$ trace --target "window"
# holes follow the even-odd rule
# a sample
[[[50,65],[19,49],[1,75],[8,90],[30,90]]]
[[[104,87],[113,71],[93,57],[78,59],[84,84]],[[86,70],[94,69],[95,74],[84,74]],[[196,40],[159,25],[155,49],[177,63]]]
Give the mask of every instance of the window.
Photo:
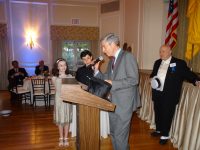
[[[72,40],[68,40],[63,42],[62,51],[62,57],[67,61],[70,72],[74,73],[77,69],[78,68],[83,65],[83,63],[80,57],[80,53],[84,50],[89,50],[90,52],[91,48],[91,42],[89,41],[82,41]]]

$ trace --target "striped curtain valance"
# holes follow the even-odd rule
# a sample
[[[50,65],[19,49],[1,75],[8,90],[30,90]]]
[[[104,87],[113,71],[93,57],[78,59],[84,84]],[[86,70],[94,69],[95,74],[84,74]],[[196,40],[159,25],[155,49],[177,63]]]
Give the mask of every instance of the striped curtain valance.
[[[58,40],[56,39],[63,40],[67,40],[65,39],[70,40],[98,40],[99,38],[99,28],[97,27],[90,27],[74,26],[58,26],[52,25],[50,29],[51,36],[51,40]]]

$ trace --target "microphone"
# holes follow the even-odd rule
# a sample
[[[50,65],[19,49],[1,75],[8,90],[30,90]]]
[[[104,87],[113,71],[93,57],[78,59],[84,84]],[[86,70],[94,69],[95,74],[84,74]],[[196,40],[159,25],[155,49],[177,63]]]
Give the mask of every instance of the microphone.
[[[103,59],[102,55],[101,57],[100,55],[98,58],[97,57],[93,63],[88,65],[87,68],[89,68],[93,66],[100,61],[104,60]]]

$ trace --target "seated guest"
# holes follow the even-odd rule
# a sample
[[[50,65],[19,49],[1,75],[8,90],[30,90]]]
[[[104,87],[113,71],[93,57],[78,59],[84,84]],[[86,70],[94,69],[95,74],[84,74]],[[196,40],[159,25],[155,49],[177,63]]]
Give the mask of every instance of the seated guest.
[[[18,61],[14,60],[13,62],[12,60],[12,64],[13,68],[8,71],[9,88],[10,90],[13,84],[14,83],[17,85],[23,85],[23,79],[28,76],[28,75],[25,69],[24,68],[20,68],[19,65]]]
[[[44,61],[42,60],[40,60],[39,63],[38,67],[37,65],[35,69],[35,74],[38,75],[43,75],[45,71],[47,74],[49,71],[49,70],[48,66],[44,65]]]
[[[132,52],[132,47],[130,46],[129,45],[126,51],[131,52]]]
[[[81,52],[80,57],[85,65],[79,68],[78,69],[76,73],[76,77],[75,75],[76,80],[86,85],[89,85],[89,78],[87,77],[92,77],[94,72],[92,68],[93,67],[89,67],[87,66],[93,63],[92,58],[93,60],[92,55],[92,53],[90,51],[86,50],[85,50]]]
[[[123,44],[123,48],[122,48],[125,52],[127,50],[128,44],[126,42]]]

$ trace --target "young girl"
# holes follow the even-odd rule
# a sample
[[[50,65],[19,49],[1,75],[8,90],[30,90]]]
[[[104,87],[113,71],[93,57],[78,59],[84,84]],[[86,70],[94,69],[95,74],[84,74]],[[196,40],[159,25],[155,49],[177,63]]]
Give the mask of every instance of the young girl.
[[[69,74],[68,73],[68,68],[66,60],[65,60],[61,58],[56,61],[55,66],[53,74],[52,81],[55,86],[56,92],[55,96],[54,113],[54,121],[58,127],[59,129],[59,137],[60,135],[59,142],[59,146],[67,146],[69,145],[68,138],[68,134],[70,122],[72,121],[72,108],[71,104],[65,102],[64,103],[60,97],[61,91],[62,78],[69,78],[73,76]]]

